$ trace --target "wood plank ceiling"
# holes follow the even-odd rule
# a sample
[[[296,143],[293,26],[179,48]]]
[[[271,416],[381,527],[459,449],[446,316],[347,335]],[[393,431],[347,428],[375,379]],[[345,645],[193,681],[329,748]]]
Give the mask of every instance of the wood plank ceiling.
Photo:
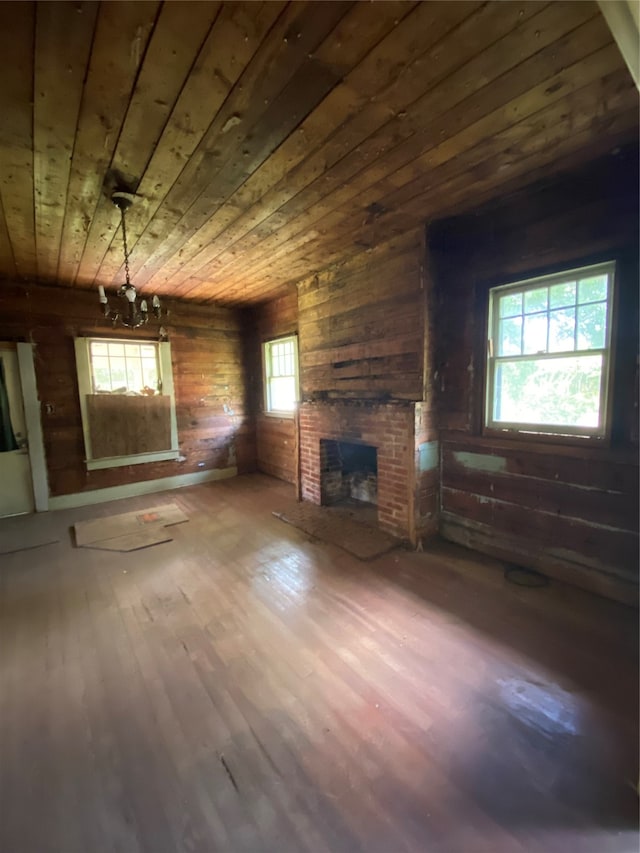
[[[108,199],[116,176],[141,197],[128,216],[133,282],[148,292],[232,304],[256,302],[275,294],[284,286],[429,219],[469,207],[491,196],[638,139],[638,93],[595,2],[465,2],[273,2],[229,3],[207,2],[0,3],[0,44],[4,61],[0,91],[0,277],[86,288],[119,283],[123,276],[119,213]]]

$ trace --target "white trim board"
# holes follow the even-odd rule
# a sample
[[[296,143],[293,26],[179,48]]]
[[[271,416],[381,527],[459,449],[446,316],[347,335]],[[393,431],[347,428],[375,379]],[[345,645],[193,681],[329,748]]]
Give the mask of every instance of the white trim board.
[[[173,476],[152,480],[64,495],[49,498],[49,510],[55,510],[73,508],[159,492],[230,478],[237,476],[237,466]]]
[[[116,467],[124,465],[143,464],[160,461],[175,460],[179,459],[179,450],[166,450],[139,454],[134,456],[118,457],[105,457],[94,460],[85,460],[86,468],[90,471]]]
[[[640,89],[640,16],[637,0],[598,0],[598,4],[602,13],[638,89]]]
[[[40,403],[38,396],[34,355],[34,345],[30,343],[18,342],[16,348],[22,391],[33,489],[35,510],[39,512],[48,510],[49,492],[46,460],[41,419]]]

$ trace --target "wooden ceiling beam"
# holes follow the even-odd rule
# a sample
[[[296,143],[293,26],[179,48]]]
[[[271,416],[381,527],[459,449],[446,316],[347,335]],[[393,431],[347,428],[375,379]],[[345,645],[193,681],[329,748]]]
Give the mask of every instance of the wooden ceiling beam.
[[[138,190],[141,200],[127,214],[131,245],[133,249],[191,158],[238,80],[283,9],[284,3],[272,2],[264,3],[256,14],[257,4],[238,2],[224,5],[201,50],[157,146],[142,177]],[[120,279],[122,275],[122,248],[118,241],[112,241],[96,276],[104,283]],[[140,252],[140,248],[132,259],[134,263]]]
[[[328,266],[345,271],[354,252],[362,264],[374,263],[376,245],[419,232],[425,220],[469,207],[546,169],[551,172],[636,135],[638,97],[596,2],[414,2],[216,2],[153,2],[147,3],[0,3],[0,45],[5,61],[0,97],[3,120],[0,135],[0,275],[85,288],[119,283],[123,272],[118,213],[110,202],[109,181],[121,180],[143,197],[127,216],[133,278],[138,288],[199,301],[237,304],[260,301]]]
[[[390,176],[387,186],[390,191],[383,199],[383,206],[396,210],[435,184],[432,178],[425,175],[425,170],[434,171],[441,165],[450,164],[454,167],[461,153],[472,150],[475,161],[489,163],[494,150],[508,143],[514,160],[527,156],[529,147],[535,143],[537,127],[549,126],[553,133],[553,139],[558,142],[585,121],[589,121],[597,115],[598,89],[615,104],[619,92],[624,93],[630,106],[633,95],[625,84],[626,77],[619,70],[614,44],[609,44],[582,61],[567,68],[530,90],[523,96],[488,115],[424,154],[411,164]],[[586,109],[595,108],[595,113],[581,113],[583,103]]]
[[[70,173],[86,70],[90,55],[98,6],[94,3],[38,2],[36,16],[33,127],[34,139],[35,231],[37,258],[37,274],[40,281],[52,283],[56,280]]]
[[[0,2],[0,54],[3,59],[3,79],[0,88],[0,114],[3,118],[0,124],[0,200],[5,210],[7,234],[11,244],[11,259],[5,254],[9,270],[23,278],[37,276],[34,212],[33,149],[33,96],[35,5],[19,2]]]
[[[259,202],[264,193],[280,181],[290,182],[290,172],[322,142],[330,137],[344,122],[348,122],[364,108],[369,107],[375,118],[376,127],[385,123],[392,114],[391,109],[386,103],[379,103],[378,95],[393,85],[406,67],[425,54],[430,47],[479,7],[478,3],[469,2],[445,5],[421,4],[396,24],[397,10],[392,8],[387,11],[395,16],[387,21],[392,30],[383,41],[379,41],[379,33],[374,31],[371,40],[371,50],[362,61],[347,73],[348,65],[343,65],[342,72],[346,74],[343,82],[332,88],[317,109],[300,125],[295,137],[299,149],[294,153],[288,140],[249,177],[237,196],[231,196],[226,205],[218,207],[223,217],[231,210],[231,222],[243,213],[247,203]],[[181,242],[182,258],[186,259],[213,238],[211,230],[218,225],[215,211],[209,210],[202,241],[197,233],[194,238],[195,245]],[[320,151],[309,165],[314,178],[328,165],[327,153]],[[172,252],[168,250],[146,264],[149,269],[171,263]],[[327,45],[334,44],[333,33],[319,50],[320,56]],[[411,84],[408,77],[403,88],[403,97]],[[358,14],[363,15],[367,6],[358,5]],[[357,63],[358,55],[349,55],[350,61]],[[176,234],[176,240],[184,240],[184,234]],[[140,272],[143,283],[146,279],[143,268]],[[421,92],[427,83],[423,81],[419,83]],[[423,33],[421,38],[416,38],[416,33]]]
[[[378,128],[392,116],[391,108],[378,97],[402,71],[403,66],[398,63],[397,56],[402,55],[404,63],[410,65],[445,31],[452,28],[479,4],[461,3],[449,8],[448,14],[437,16],[434,5],[424,4],[396,24],[394,19],[391,33],[368,54],[364,62],[356,66],[337,86],[333,87],[321,103],[271,157],[260,165],[239,190],[209,217],[204,227],[182,245],[179,258],[169,258],[161,276],[167,280],[213,240],[220,246],[220,236],[224,245],[229,240],[224,226],[232,224],[234,233],[249,216],[255,220],[256,211],[275,210],[286,199],[297,193],[301,184],[317,177],[331,165],[332,158],[322,144],[366,108]],[[366,88],[361,77],[354,78],[364,67],[367,71],[365,78],[368,82]],[[422,41],[414,39],[417,31],[429,33]],[[359,4],[358,13],[364,16],[367,7]],[[402,95],[409,89],[410,81],[408,77]],[[391,6],[388,13],[397,15],[397,9]],[[395,65],[389,60],[395,55]],[[374,98],[370,92],[378,92]],[[430,23],[425,17],[430,14]]]
[[[148,43],[119,134],[110,165],[120,173],[131,190],[135,191],[182,89],[189,76],[196,57],[219,11],[219,3],[187,1],[163,4]],[[93,284],[96,274],[114,235],[119,228],[119,216],[110,200],[101,194],[87,236],[76,279],[77,283],[87,286]],[[128,62],[128,53],[122,60]]]
[[[264,133],[264,125],[258,124],[263,116],[276,140],[280,137],[278,126],[270,127],[269,108],[303,65],[312,62],[312,53],[349,9],[352,3],[310,3],[291,3],[272,27],[268,39],[262,44],[215,118],[206,134],[178,179],[169,192],[148,230],[141,238],[132,261],[132,269],[136,279],[144,283],[145,278],[140,266],[141,257],[148,264],[162,263],[164,252],[169,253],[185,240],[185,226],[181,222],[183,216],[209,188],[212,181],[232,159],[236,161],[254,156],[254,149],[248,146],[252,138],[256,146],[260,146],[260,135],[253,130],[255,124]],[[169,235],[176,230],[177,240],[172,243]],[[200,213],[196,207],[194,215]],[[272,142],[271,149],[278,143]]]
[[[417,214],[428,220],[437,212],[438,217],[450,215],[466,208],[465,202],[471,185],[475,194],[484,201],[495,196],[497,187],[502,188],[505,178],[512,184],[520,186],[548,173],[548,166],[558,158],[567,169],[605,153],[613,146],[631,141],[636,137],[637,116],[633,108],[618,113],[608,121],[606,144],[601,136],[598,145],[590,149],[582,147],[594,138],[594,128],[598,123],[597,119],[585,117],[574,123],[567,117],[564,125],[573,129],[573,135],[554,139],[553,126],[543,126],[531,136],[533,152],[530,156],[515,157],[512,146],[494,154],[490,162],[481,158],[477,164],[463,158],[463,166],[456,178],[445,182],[435,189],[423,192],[399,211],[384,218],[372,227],[352,234],[355,241],[364,237],[374,243],[385,238],[390,233],[402,232]],[[335,258],[348,256],[352,245],[335,246]],[[604,83],[614,92],[617,85],[615,79]],[[331,252],[326,252],[325,258],[328,263],[336,262]],[[627,87],[630,81],[621,74],[621,78]],[[627,91],[626,99],[632,103]],[[442,195],[446,186],[446,198]]]
[[[288,176],[281,190],[289,196],[289,200],[251,229],[249,240],[234,246],[234,250],[244,253],[262,239],[282,230],[290,219],[313,207],[319,212],[336,191],[346,200],[356,195],[368,184],[374,183],[383,175],[414,159],[423,150],[464,122],[524,90],[543,75],[549,64],[560,67],[572,58],[572,43],[545,45],[551,37],[548,32],[563,33],[556,7],[552,7],[527,20],[524,13],[511,20],[519,25],[486,51],[472,59],[411,105],[410,117],[393,117],[381,130],[362,142],[324,171],[304,192],[294,192],[299,187],[296,178]],[[202,276],[207,264],[222,253],[217,247],[232,244],[222,235],[211,247],[202,251],[199,266],[192,265],[184,272]],[[596,20],[595,37],[598,43],[610,39],[605,27]],[[527,62],[521,62],[518,74],[506,74],[507,70],[531,52],[535,55]],[[184,278],[167,280],[168,285],[178,293],[187,293],[180,286]],[[574,11],[569,22],[565,20],[564,27],[573,27],[583,19]],[[475,87],[483,93],[475,100],[469,100]],[[503,15],[500,24],[509,28],[509,15]],[[587,7],[586,14],[594,14],[593,8]],[[582,57],[583,47],[574,52]],[[445,43],[441,49],[446,53],[449,45]],[[451,109],[461,103],[457,113]],[[429,81],[429,74],[420,74]],[[328,164],[332,160],[325,154]]]
[[[386,212],[372,222],[362,222],[362,205],[345,213],[341,220],[336,221],[337,214],[324,224],[328,234],[334,227],[344,235],[341,240],[332,240],[330,246],[326,239],[312,238],[313,254],[304,256],[304,245],[291,245],[291,257],[273,258],[272,267],[249,277],[244,270],[236,273],[241,284],[234,284],[227,289],[225,297],[235,301],[239,289],[261,289],[282,278],[286,269],[289,281],[303,278],[310,272],[309,267],[322,258],[322,265],[334,263],[359,248],[363,250],[388,237],[390,228],[394,234],[408,227],[419,217],[423,222],[442,210],[449,211],[454,199],[451,189],[458,181],[460,194],[496,188],[506,176],[512,178],[519,170],[530,171],[537,158],[552,162],[556,150],[563,153],[572,146],[574,135],[593,133],[598,127],[597,106],[603,98],[626,118],[618,123],[609,117],[609,131],[629,137],[629,119],[636,99],[629,76],[619,69],[601,82],[599,91],[589,86],[506,129],[489,140],[482,140],[475,146],[452,157],[430,173],[430,189],[420,191],[397,209],[387,204]]]
[[[6,220],[2,198],[0,195],[0,268],[7,271],[9,277],[15,276],[17,272],[14,255]]]
[[[132,3],[101,3],[84,89],[72,160],[66,203],[66,209],[57,274],[58,281],[74,283],[89,231],[102,195],[105,175],[111,163],[129,103],[131,90],[134,86],[159,9],[158,2]]]
[[[548,173],[548,167],[557,158],[563,168],[570,169],[576,162],[587,162],[637,138],[637,106],[632,95],[628,76],[618,70],[601,81],[600,86],[602,94],[609,98],[617,108],[613,116],[598,115],[598,102],[592,95],[587,102],[588,91],[577,92],[572,98],[574,103],[591,103],[594,112],[576,118],[556,112],[555,116],[547,114],[547,120],[516,149],[510,143],[495,166],[497,175],[487,168],[485,160],[471,165],[470,174],[483,201],[495,193],[496,177],[512,181],[519,175],[526,175],[529,182]],[[464,195],[465,179],[459,173],[451,183],[446,210],[446,216],[459,206]],[[424,190],[420,195],[413,198],[407,204],[408,213],[423,209],[429,193]],[[590,138],[592,143],[590,149],[588,143]]]
[[[475,103],[475,96],[462,102],[445,116],[447,132],[442,143],[438,127],[428,129],[421,138],[421,143],[425,148],[422,159],[430,158],[428,164],[431,169],[436,164],[434,152],[441,152],[440,159],[457,155],[459,146],[467,139],[467,145],[476,143],[479,138],[490,137],[501,128],[539,109],[546,103],[561,99],[571,86],[579,86],[584,74],[596,79],[600,71],[608,67],[605,62],[593,63],[586,68],[583,60],[545,80],[537,86],[491,112]],[[349,214],[356,203],[363,219],[368,216],[366,208],[374,202],[386,207],[383,196],[396,186],[414,181],[417,170],[415,151],[408,158],[404,148],[400,147],[402,166],[394,171],[392,167],[398,165],[395,148],[389,156],[374,164],[372,171],[386,161],[389,165],[388,174],[372,185],[365,172],[361,174],[362,180],[355,179],[338,182],[334,193],[320,201],[316,200],[298,218],[297,224],[288,228],[284,235],[286,247],[277,245],[275,237],[268,238],[272,243],[265,246],[256,241],[261,257],[266,247],[270,266],[277,262],[278,253],[301,247],[294,241],[297,233],[303,239],[317,239],[307,232],[320,221],[320,226],[331,227],[331,221],[324,218],[342,205]],[[244,275],[249,277],[251,273],[251,245],[233,247],[242,250]],[[494,105],[493,92],[507,96],[514,90],[508,85],[503,87],[487,87],[488,103]],[[554,64],[550,45],[549,53],[540,58],[553,71],[564,64],[566,53],[560,53],[561,59]],[[503,77],[504,83],[517,79],[515,74]],[[224,267],[214,267],[212,272],[219,274]],[[534,64],[538,80],[540,75],[540,66]],[[476,122],[471,121],[475,115],[484,116]],[[434,177],[429,171],[427,180],[433,183]],[[604,33],[610,49],[611,41],[608,34]],[[335,204],[327,210],[328,203],[333,199]],[[233,264],[233,256],[226,255],[229,262]],[[609,51],[609,56],[615,65],[615,59]],[[484,98],[482,91],[476,98]],[[459,133],[453,132],[462,125]],[[599,26],[600,34],[605,31]]]

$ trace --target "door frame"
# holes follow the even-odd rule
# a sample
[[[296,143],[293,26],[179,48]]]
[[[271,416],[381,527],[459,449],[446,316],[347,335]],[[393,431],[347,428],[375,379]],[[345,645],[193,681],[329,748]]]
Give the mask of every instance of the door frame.
[[[40,402],[38,398],[34,355],[35,347],[32,343],[16,342],[16,349],[25,418],[34,502],[36,512],[48,511],[49,505],[49,491],[45,451],[42,427]]]

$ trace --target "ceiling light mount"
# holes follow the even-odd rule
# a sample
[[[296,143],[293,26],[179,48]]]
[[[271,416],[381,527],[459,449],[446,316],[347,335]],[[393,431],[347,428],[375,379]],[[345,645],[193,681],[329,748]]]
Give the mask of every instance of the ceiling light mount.
[[[113,204],[121,210],[128,210],[135,201],[137,197],[136,194],[121,190],[117,190],[112,193],[111,198]]]
[[[124,258],[125,282],[117,289],[117,296],[124,300],[126,306],[120,311],[111,309],[105,289],[101,284],[98,288],[100,302],[103,307],[104,316],[111,319],[114,327],[119,320],[127,328],[137,328],[147,323],[149,318],[149,306],[146,298],[140,299],[135,287],[130,280],[129,255],[126,226],[126,212],[132,205],[136,198],[135,194],[122,190],[115,190],[111,196],[111,201],[120,210]],[[151,311],[156,319],[160,319],[163,312],[158,295],[153,295],[151,302]]]

